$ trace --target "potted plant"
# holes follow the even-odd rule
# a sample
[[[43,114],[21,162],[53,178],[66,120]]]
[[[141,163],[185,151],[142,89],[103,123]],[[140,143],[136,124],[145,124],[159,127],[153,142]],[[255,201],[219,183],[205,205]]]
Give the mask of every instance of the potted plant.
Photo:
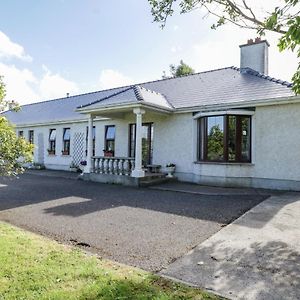
[[[78,170],[78,166],[72,161],[70,165],[70,171],[73,172],[77,172]]]
[[[176,165],[172,163],[168,163],[166,166],[166,170],[168,174],[167,173],[167,177],[172,178],[174,177],[174,173],[176,168]]]
[[[86,165],[87,165],[87,161],[86,160],[82,160],[84,161],[81,161],[78,167],[82,172],[83,172]]]
[[[44,165],[40,163],[34,162],[32,165],[31,169],[40,170],[46,169],[45,168],[45,166]]]
[[[114,156],[114,152],[112,150],[108,150],[104,149],[103,152],[104,156],[107,157],[113,157]]]
[[[62,152],[62,155],[69,155],[69,151],[64,150],[60,151]]]
[[[55,155],[55,150],[47,149],[48,153],[48,155]]]

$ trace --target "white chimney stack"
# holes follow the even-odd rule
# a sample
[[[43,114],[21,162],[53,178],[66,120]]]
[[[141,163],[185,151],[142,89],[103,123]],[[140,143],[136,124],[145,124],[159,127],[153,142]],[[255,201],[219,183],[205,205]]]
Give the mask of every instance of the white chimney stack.
[[[255,38],[255,40],[251,39],[248,40],[247,44],[240,45],[240,67],[241,71],[246,68],[250,68],[263,74],[268,75],[268,47],[270,46],[267,40],[261,40],[261,38]]]

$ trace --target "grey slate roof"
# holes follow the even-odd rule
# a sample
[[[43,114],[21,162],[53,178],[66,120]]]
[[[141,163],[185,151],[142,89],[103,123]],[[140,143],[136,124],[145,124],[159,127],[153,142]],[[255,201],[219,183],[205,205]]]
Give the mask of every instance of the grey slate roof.
[[[86,118],[74,110],[81,106],[94,105],[98,105],[106,103],[128,103],[125,101],[138,101],[134,89],[140,90],[144,101],[158,101],[175,109],[195,107],[206,105],[231,103],[255,100],[260,100],[272,98],[278,98],[294,96],[291,86],[288,82],[281,81],[258,73],[250,69],[245,70],[242,73],[238,68],[231,67],[209,71],[186,76],[142,83],[135,87],[131,86],[117,88],[63,98],[32,104],[22,106],[21,111],[17,113],[10,111],[3,114],[14,124],[32,124],[74,120],[78,120]]]
[[[173,108],[163,95],[161,94],[137,85],[128,88],[124,90],[119,91],[106,97],[93,102],[88,104],[82,105],[79,107],[82,108],[86,107],[89,109],[93,109],[105,107],[108,105],[132,104],[139,103],[144,103],[153,105],[158,106],[164,108],[171,109]]]

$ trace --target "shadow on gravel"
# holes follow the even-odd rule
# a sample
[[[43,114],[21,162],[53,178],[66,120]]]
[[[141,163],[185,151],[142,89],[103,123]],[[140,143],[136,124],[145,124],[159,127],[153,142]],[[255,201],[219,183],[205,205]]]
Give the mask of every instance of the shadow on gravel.
[[[143,188],[138,189],[121,186],[71,180],[60,178],[24,174],[18,179],[10,179],[0,178],[0,211],[4,210],[43,202],[68,198],[68,203],[64,203],[46,208],[44,212],[49,214],[76,217],[92,213],[98,211],[110,209],[123,206],[134,207],[193,218],[207,220],[225,224],[229,223],[251,208],[267,198],[265,195],[224,195],[220,196],[214,195],[196,195],[184,193],[160,191]]]

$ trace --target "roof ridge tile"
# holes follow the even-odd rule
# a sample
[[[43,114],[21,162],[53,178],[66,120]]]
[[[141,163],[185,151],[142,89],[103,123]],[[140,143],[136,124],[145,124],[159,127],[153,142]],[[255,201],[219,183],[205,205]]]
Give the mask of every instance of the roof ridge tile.
[[[248,67],[244,68],[240,69],[242,68],[233,67],[233,69],[234,69],[241,72],[242,73],[252,75],[269,81],[280,84],[284,86],[289,87],[289,88],[293,86],[293,84],[289,82],[279,79],[270,76],[259,72]]]

